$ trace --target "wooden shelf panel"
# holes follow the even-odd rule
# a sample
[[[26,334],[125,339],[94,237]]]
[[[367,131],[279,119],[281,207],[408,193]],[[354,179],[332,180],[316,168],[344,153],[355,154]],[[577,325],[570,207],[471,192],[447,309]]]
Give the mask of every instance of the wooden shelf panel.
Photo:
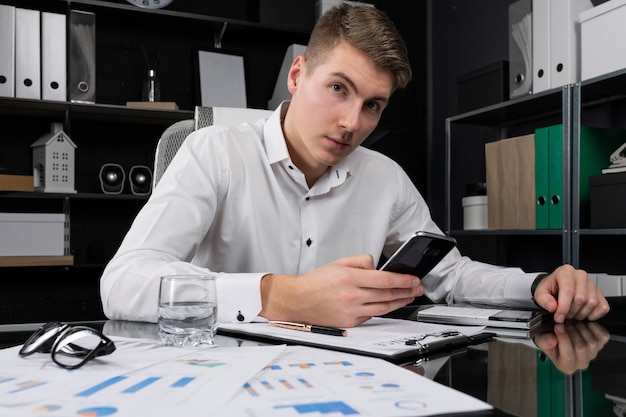
[[[22,267],[45,266],[72,266],[74,263],[74,257],[71,255],[66,255],[64,256],[0,256],[0,267]]]

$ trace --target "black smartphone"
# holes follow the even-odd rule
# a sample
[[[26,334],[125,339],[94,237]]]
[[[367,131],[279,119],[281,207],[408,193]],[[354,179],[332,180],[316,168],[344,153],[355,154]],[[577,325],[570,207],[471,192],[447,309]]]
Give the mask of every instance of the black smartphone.
[[[394,272],[410,274],[422,278],[430,272],[456,245],[456,240],[449,236],[441,235],[423,231],[418,231],[395,252],[380,269]]]

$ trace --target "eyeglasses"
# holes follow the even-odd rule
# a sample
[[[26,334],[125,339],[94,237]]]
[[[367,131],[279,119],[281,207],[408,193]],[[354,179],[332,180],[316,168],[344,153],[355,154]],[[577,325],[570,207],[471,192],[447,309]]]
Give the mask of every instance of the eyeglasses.
[[[95,357],[110,354],[116,350],[114,342],[100,332],[92,328],[83,326],[72,326],[58,322],[48,322],[31,335],[20,350],[19,355],[23,357],[36,353],[51,353],[52,360],[58,365],[67,369],[77,369]]]

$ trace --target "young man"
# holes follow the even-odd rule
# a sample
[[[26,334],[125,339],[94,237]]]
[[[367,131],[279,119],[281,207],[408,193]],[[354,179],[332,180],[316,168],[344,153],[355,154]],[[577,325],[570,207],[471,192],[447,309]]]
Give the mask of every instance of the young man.
[[[584,272],[565,265],[539,280],[538,274],[471,261],[454,249],[426,278],[375,270],[380,254],[390,255],[417,229],[442,233],[432,220],[426,203],[401,167],[387,157],[359,146],[377,125],[393,91],[408,84],[411,73],[405,45],[389,18],[373,7],[342,5],[328,11],[317,23],[304,56],[295,58],[288,75],[288,87],[293,99],[283,103],[267,120],[235,128],[214,126],[197,131],[187,138],[104,272],[100,285],[104,311],[112,319],[156,321],[159,276],[174,274],[217,273],[218,321],[250,321],[258,317],[348,328],[401,307],[424,293],[436,302],[481,302],[531,308],[534,302],[554,313],[557,323],[569,319],[597,319],[608,311],[608,302]]]

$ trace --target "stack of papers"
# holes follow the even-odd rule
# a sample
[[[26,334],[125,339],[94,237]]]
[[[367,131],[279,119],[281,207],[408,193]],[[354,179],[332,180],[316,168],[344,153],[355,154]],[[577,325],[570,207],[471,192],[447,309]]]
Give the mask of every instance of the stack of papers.
[[[296,417],[306,413],[369,416],[424,416],[490,410],[490,405],[381,359],[301,346],[258,346],[185,349],[162,346],[151,340],[111,337],[118,349],[112,354],[92,360],[80,369],[68,371],[55,365],[48,354],[37,354],[24,358],[18,356],[19,347],[0,350],[0,416],[62,415],[127,417],[183,415],[187,417],[204,416],[228,417],[239,416],[257,417],[270,416]]]

